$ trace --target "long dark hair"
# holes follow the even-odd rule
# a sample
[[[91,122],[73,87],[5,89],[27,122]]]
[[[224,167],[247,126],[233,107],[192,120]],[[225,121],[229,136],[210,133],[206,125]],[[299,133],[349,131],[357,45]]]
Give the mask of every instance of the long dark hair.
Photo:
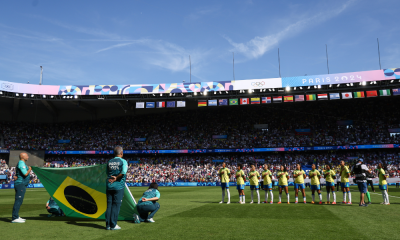
[[[154,182],[155,183],[152,183],[150,184],[149,189],[154,189],[158,190],[158,184]]]

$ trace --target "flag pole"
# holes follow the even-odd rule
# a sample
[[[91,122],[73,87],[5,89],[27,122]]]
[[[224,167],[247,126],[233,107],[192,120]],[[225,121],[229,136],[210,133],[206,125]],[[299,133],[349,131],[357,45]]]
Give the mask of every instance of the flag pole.
[[[379,59],[380,71],[382,69],[381,66],[380,54],[380,50],[379,39],[377,38],[378,52]]]
[[[327,43],[326,45],[326,55],[327,61],[327,65],[328,75],[329,73],[329,65],[328,58],[328,54]]]
[[[235,76],[234,65],[234,52],[232,52],[233,54],[233,80],[235,80]]]
[[[191,82],[191,58],[189,54],[190,69],[190,84]]]
[[[281,78],[281,72],[280,67],[281,69],[280,64],[280,56],[279,47],[278,50],[278,56],[279,70],[279,75]]]

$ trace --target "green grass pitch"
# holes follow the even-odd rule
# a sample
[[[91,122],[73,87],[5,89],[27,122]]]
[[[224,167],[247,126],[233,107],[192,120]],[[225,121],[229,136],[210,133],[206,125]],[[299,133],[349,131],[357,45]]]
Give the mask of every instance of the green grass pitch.
[[[81,219],[73,219],[65,217],[53,218],[48,218],[45,204],[49,197],[45,189],[28,189],[20,212],[20,216],[27,219],[24,224],[10,223],[15,190],[0,190],[0,233],[1,239],[65,239],[69,238],[78,239],[139,239],[337,239],[400,239],[400,190],[390,186],[389,191],[391,206],[386,206],[378,204],[383,201],[381,194],[371,192],[372,204],[368,207],[358,207],[359,193],[352,186],[352,195],[353,205],[311,205],[311,191],[307,189],[307,204],[294,204],[294,194],[293,187],[290,188],[291,204],[276,204],[278,197],[278,192],[274,189],[274,204],[248,204],[250,200],[250,189],[245,190],[247,204],[241,205],[236,203],[239,199],[236,189],[231,186],[231,205],[217,203],[221,200],[221,187],[161,187],[160,211],[154,217],[155,223],[147,223],[135,224],[125,221],[117,222],[122,229],[118,231],[105,231],[105,221]],[[136,187],[131,189],[133,196],[138,199],[146,188]],[[338,192],[337,201],[342,202],[342,193]],[[264,191],[260,191],[261,200],[264,200]],[[326,199],[326,192],[322,192],[324,203]],[[282,199],[286,199],[285,193]]]

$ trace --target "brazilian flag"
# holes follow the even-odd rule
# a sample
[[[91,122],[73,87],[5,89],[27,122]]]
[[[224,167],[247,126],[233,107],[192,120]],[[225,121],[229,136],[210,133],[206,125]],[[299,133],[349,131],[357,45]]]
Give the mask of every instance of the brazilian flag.
[[[107,206],[106,191],[106,181],[107,177],[106,170],[107,165],[95,165],[97,166],[61,168],[44,168],[32,167],[32,169],[39,179],[47,191],[53,198],[64,212],[66,216],[71,217],[98,219],[105,219],[105,214]],[[118,220],[133,220],[133,214],[137,212],[136,207],[136,203],[127,185],[124,191],[124,195],[119,214]]]

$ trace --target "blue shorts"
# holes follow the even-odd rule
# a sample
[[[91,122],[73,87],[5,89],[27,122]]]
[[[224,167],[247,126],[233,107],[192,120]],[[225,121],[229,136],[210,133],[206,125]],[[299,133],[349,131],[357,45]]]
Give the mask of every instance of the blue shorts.
[[[326,182],[326,186],[329,187],[334,187],[335,186],[334,182]]]
[[[257,185],[250,185],[250,190],[255,190],[253,189],[258,190],[259,190],[259,186]]]
[[[360,192],[361,193],[366,193],[367,191],[367,183],[365,182],[358,182],[358,184],[357,182],[358,188]]]
[[[243,184],[239,185],[237,185],[237,190],[244,190],[245,189],[245,185]]]
[[[379,185],[379,189],[382,190],[387,190],[387,185],[386,184],[384,185]]]
[[[264,184],[264,187],[263,185],[264,189],[272,189],[272,183],[268,184]]]
[[[229,188],[229,183],[221,183],[221,185],[222,189]]]
[[[346,183],[341,183],[341,187],[344,188],[349,188],[350,186],[349,187],[349,182],[344,182]]]
[[[296,189],[300,188],[301,190],[305,189],[305,185],[306,184],[302,183],[297,184],[299,183],[294,183],[294,188]]]
[[[320,186],[318,185],[311,185],[311,190],[320,190]]]
[[[283,188],[288,187],[288,185],[279,185],[279,188]]]

